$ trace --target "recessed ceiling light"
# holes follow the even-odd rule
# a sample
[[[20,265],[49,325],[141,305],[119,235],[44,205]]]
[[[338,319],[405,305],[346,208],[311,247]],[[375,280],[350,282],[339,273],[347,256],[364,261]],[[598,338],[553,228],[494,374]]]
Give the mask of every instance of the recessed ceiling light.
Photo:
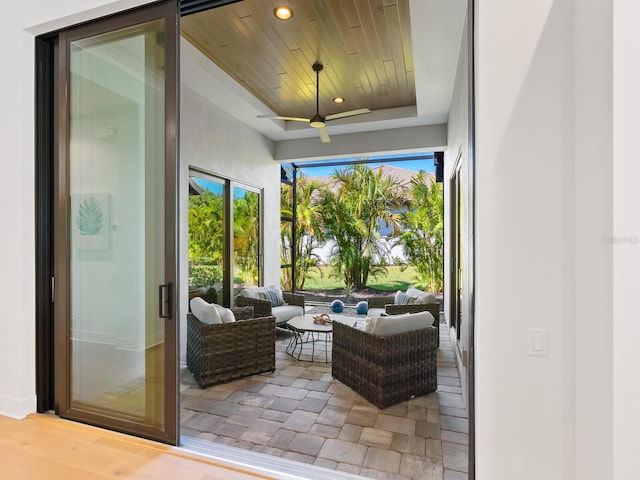
[[[274,14],[278,19],[282,20],[286,20],[290,19],[293,15],[293,12],[290,7],[282,5],[283,6],[277,6],[274,10]]]
[[[337,104],[339,104],[344,103],[345,99],[342,97],[338,96],[338,97],[333,98],[333,102]]]

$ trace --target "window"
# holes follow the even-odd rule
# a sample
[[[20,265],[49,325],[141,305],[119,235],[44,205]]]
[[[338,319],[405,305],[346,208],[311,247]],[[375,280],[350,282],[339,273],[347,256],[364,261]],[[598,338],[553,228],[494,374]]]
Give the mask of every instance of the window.
[[[259,285],[262,279],[262,193],[259,189],[203,172],[192,170],[189,177],[188,238],[189,283],[190,297],[206,294],[207,300],[225,305],[231,305],[233,297],[246,285]]]

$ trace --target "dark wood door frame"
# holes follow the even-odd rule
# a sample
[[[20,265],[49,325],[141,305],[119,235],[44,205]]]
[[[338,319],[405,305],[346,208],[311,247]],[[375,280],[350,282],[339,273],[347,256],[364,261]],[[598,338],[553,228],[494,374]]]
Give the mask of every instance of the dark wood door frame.
[[[68,200],[64,185],[57,184],[54,165],[59,161],[61,149],[65,148],[66,140],[61,131],[65,107],[59,100],[67,97],[59,73],[65,70],[59,50],[60,39],[76,26],[37,37],[35,41],[36,59],[35,97],[36,101],[35,214],[36,352],[36,392],[38,413],[52,410],[61,414],[60,398],[67,394],[64,377],[55,368],[69,353],[54,329],[54,313],[56,293],[54,272],[59,261],[54,254],[58,231],[64,230],[67,225],[55,225],[54,218],[56,211],[67,205]],[[115,29],[127,26],[129,22],[142,22],[158,18],[165,18],[165,60],[165,132],[164,149],[168,159],[164,190],[173,194],[167,195],[165,209],[165,225],[170,226],[169,232],[177,229],[178,119],[178,66],[179,18],[177,2],[166,0],[83,24],[77,28],[90,29],[93,23],[100,23],[103,30]],[[166,380],[165,409],[174,412],[175,421],[168,421],[160,435],[145,427],[135,431],[124,429],[115,423],[110,425],[88,418],[83,421],[176,445],[179,433],[179,421],[177,409],[178,370],[177,282],[173,281],[168,295],[172,310],[165,332],[176,332],[165,336],[165,364]],[[165,273],[168,280],[177,276],[177,235],[167,234],[165,240]],[[58,278],[58,288],[65,283],[66,278]],[[126,20],[120,25],[121,18]]]
[[[52,178],[53,154],[55,150],[54,122],[55,102],[55,76],[52,71],[57,53],[57,36],[36,38],[36,87],[35,91],[36,111],[35,201],[35,226],[36,244],[35,259],[36,341],[36,382],[37,412],[44,412],[55,409],[54,394],[53,304],[53,227],[52,223],[53,195],[53,182]]]

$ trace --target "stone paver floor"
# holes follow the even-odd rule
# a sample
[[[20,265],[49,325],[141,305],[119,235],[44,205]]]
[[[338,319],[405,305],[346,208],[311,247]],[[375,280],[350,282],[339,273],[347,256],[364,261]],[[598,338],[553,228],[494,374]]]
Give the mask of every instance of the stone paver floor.
[[[447,329],[443,323],[441,327],[440,346],[438,353],[438,391],[382,409],[376,407],[331,377],[331,365],[326,363],[299,361],[284,352],[290,333],[279,331],[277,336],[275,372],[250,377],[204,389],[199,388],[185,366],[181,370],[181,434],[187,436],[377,479],[404,480],[458,480],[467,478],[468,440],[468,421]]]

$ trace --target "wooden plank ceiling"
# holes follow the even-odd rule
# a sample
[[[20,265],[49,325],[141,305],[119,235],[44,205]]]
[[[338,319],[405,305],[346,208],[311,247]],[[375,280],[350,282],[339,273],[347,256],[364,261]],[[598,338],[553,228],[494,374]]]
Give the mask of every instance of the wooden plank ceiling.
[[[278,115],[305,118],[314,116],[316,108],[316,77],[311,65],[318,60],[325,66],[320,75],[320,113],[324,115],[362,108],[374,110],[415,105],[416,100],[408,0],[245,0],[240,2],[186,16],[181,19],[181,34],[197,48]],[[289,5],[294,12],[291,20],[281,21],[274,17],[273,10],[279,4]],[[345,97],[345,103],[336,106],[331,99],[337,96]]]

